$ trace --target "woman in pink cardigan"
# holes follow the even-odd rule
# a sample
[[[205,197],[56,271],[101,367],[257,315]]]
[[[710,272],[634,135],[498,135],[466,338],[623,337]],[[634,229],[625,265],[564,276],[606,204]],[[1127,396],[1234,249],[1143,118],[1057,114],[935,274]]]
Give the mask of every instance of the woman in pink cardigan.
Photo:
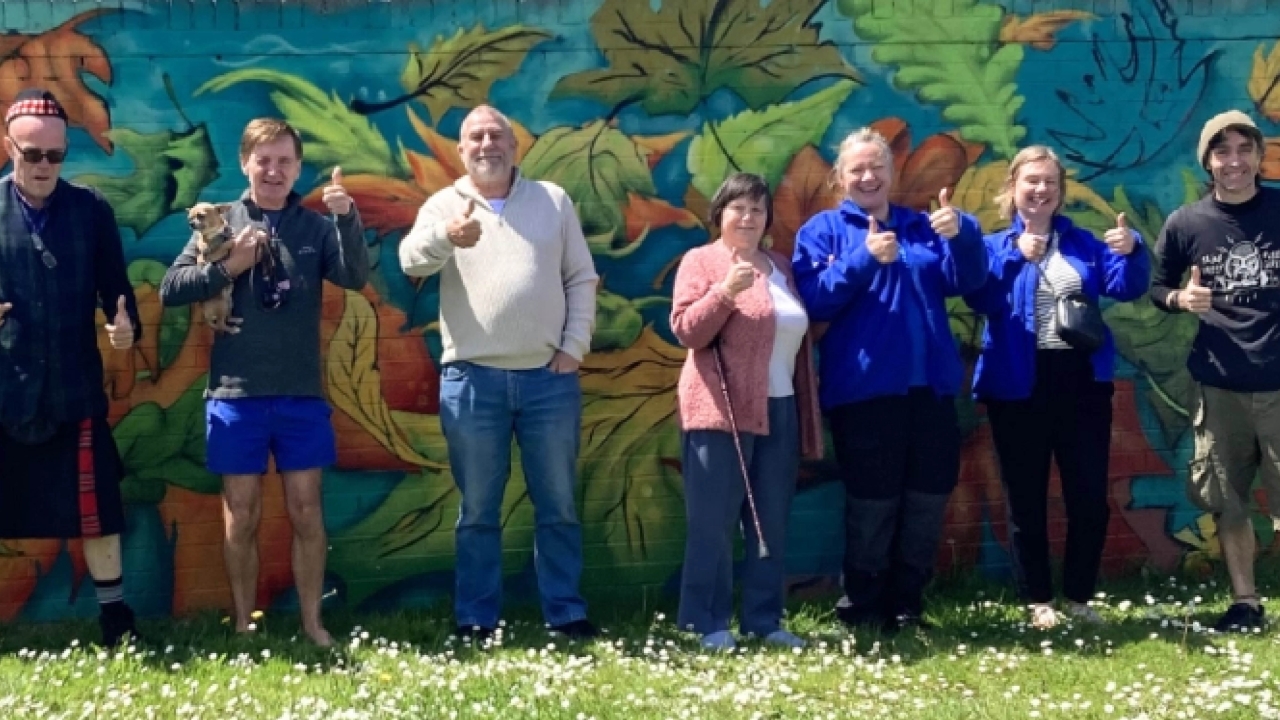
[[[766,182],[758,176],[739,172],[726,180],[711,202],[710,221],[721,237],[684,255],[675,279],[671,328],[688,352],[678,386],[687,518],[687,538],[677,622],[680,628],[700,633],[706,648],[728,650],[736,645],[729,627],[732,614],[732,536],[740,524],[745,533],[741,630],[773,644],[799,648],[804,642],[782,628],[787,522],[796,485],[800,457],[819,458],[823,451],[808,317],[796,291],[789,259],[759,246],[772,220],[772,199]],[[718,344],[749,478],[743,479],[713,349]],[[760,538],[745,499],[749,481],[769,557],[759,557]]]

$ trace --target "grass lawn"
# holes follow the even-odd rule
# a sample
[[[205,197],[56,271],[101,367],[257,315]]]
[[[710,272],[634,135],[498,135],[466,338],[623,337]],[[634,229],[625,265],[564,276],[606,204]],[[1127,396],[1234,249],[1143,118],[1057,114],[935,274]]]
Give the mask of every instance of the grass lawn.
[[[932,597],[929,615],[938,628],[888,638],[871,631],[847,633],[831,614],[832,598],[793,605],[791,628],[812,643],[804,651],[783,651],[746,642],[730,655],[705,654],[692,637],[675,631],[670,612],[599,606],[592,613],[608,634],[594,643],[571,644],[547,634],[531,609],[516,609],[497,646],[478,650],[449,637],[453,626],[447,609],[374,616],[329,615],[329,625],[342,649],[324,652],[298,640],[295,616],[265,616],[258,635],[233,639],[218,616],[143,623],[150,645],[111,654],[76,640],[96,637],[96,623],[0,627],[0,718],[522,718],[992,718],[1280,718],[1280,631],[1250,636],[1215,636],[1196,623],[1211,624],[1228,602],[1221,578],[1203,583],[1159,577],[1109,584],[1098,603],[1105,626],[1064,625],[1045,633],[1026,627],[1024,610],[1006,599],[1007,587],[960,580],[945,581]],[[1272,567],[1260,585],[1273,593],[1280,572]]]

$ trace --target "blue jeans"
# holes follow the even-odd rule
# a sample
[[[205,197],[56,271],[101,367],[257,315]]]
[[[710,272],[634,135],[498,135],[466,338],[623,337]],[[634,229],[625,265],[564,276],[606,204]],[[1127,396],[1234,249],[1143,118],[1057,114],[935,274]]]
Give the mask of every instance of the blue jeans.
[[[578,590],[583,562],[581,529],[575,506],[576,470],[581,424],[581,392],[577,373],[559,374],[546,369],[504,370],[466,362],[453,362],[442,368],[440,414],[454,478],[463,499],[456,528],[456,581],[455,614],[458,625],[494,628],[499,620],[502,590],[502,533],[500,512],[511,466],[511,443],[513,435],[520,449],[527,490],[534,509],[536,525],[534,559],[544,619],[555,626],[586,618],[586,605]]]
[[[769,435],[739,434],[761,527],[770,557],[759,558],[759,538],[746,501],[746,490],[732,433],[715,430],[693,430],[683,433],[683,468],[687,526],[686,547],[676,625],[703,635],[729,630],[733,607],[733,538],[740,527],[745,539],[745,554],[742,570],[742,633],[764,637],[780,628],[784,610],[787,525],[797,481],[800,457],[798,416],[794,396],[768,399]]]

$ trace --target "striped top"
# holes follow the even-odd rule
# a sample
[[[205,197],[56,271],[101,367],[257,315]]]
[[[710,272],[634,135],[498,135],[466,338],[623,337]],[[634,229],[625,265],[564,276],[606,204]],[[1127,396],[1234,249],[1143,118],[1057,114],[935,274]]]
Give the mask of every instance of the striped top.
[[[1071,349],[1069,345],[1056,334],[1054,321],[1056,306],[1055,298],[1082,291],[1082,277],[1066,260],[1059,251],[1058,233],[1056,231],[1049,240],[1045,254],[1038,263],[1040,280],[1037,286],[1035,302],[1037,349]]]

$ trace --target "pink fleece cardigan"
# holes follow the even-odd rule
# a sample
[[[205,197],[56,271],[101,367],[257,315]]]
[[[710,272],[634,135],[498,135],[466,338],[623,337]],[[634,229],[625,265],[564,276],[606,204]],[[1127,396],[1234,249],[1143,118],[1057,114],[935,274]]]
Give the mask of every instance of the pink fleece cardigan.
[[[728,248],[717,242],[687,252],[681,261],[675,281],[670,325],[675,336],[689,350],[678,384],[679,414],[683,430],[704,429],[731,431],[727,409],[720,387],[711,344],[718,336],[739,432],[768,435],[768,367],[776,331],[776,318],[766,279],[758,274],[753,285],[732,300],[719,286],[733,261]],[[823,439],[812,353],[813,331],[811,327],[797,355],[793,380],[801,435],[802,457],[815,460],[823,456]],[[788,259],[769,250],[768,257],[785,275],[792,292],[799,298]]]

